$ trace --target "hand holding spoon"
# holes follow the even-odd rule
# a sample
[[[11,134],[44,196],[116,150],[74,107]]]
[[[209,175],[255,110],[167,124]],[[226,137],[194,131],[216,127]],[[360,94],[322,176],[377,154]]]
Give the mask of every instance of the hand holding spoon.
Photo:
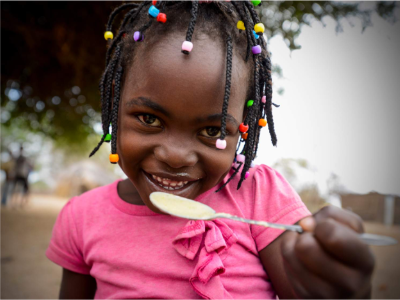
[[[210,207],[202,203],[196,201],[166,193],[160,192],[154,192],[150,194],[150,201],[159,209],[164,212],[177,217],[193,220],[210,220],[218,218],[226,218],[246,223],[284,230],[289,230],[301,233],[303,232],[302,226],[296,225],[289,225],[273,223],[248,219],[243,218],[225,213],[217,213]],[[373,234],[363,233],[358,236],[367,244],[372,245],[392,245],[398,243],[394,238]]]

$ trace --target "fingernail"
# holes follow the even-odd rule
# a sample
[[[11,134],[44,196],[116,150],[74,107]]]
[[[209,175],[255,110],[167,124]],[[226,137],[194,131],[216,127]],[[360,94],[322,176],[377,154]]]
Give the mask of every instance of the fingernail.
[[[313,231],[316,225],[316,223],[314,218],[310,216],[303,219],[299,222],[299,224],[303,229],[305,231]]]

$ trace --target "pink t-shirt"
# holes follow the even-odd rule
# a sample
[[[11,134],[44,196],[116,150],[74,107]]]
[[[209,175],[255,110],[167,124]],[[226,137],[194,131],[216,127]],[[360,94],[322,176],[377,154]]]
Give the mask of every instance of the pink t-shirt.
[[[249,299],[264,298],[275,298],[276,294],[259,258],[258,252],[264,248],[281,234],[281,230],[252,225],[226,219],[219,219],[211,221],[192,221],[155,213],[146,207],[127,203],[117,195],[117,181],[112,184],[92,190],[70,200],[61,211],[53,230],[53,235],[46,253],[47,257],[55,263],[74,272],[91,275],[96,279],[97,287],[95,298],[207,298],[214,299],[244,298]],[[218,212],[230,213],[242,217],[286,224],[292,224],[311,214],[297,194],[279,173],[267,166],[261,165],[250,170],[250,175],[239,190],[236,189],[239,176],[234,179],[220,192],[214,193],[217,187],[199,196],[196,200],[210,206]]]

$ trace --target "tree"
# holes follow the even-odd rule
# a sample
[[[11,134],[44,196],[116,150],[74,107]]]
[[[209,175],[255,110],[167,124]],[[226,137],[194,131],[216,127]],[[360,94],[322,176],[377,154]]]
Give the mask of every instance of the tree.
[[[105,45],[103,34],[109,13],[121,3],[114,2],[2,2],[1,13],[2,51],[1,74],[2,79],[1,84],[1,123],[4,128],[17,127],[22,130],[39,133],[50,138],[60,145],[83,145],[94,132],[93,125],[100,120],[98,113],[100,109],[98,83],[104,67]],[[373,8],[361,9],[359,3],[298,1],[280,2],[263,2],[257,9],[262,15],[262,21],[266,26],[266,34],[269,38],[281,33],[291,50],[300,49],[296,42],[302,26],[311,24],[314,20],[323,21],[323,17],[330,16],[339,22],[336,30],[340,30],[341,19],[351,16],[356,16],[362,19],[364,28],[371,25],[370,18],[371,12],[376,12],[383,18],[391,22],[395,21],[393,13],[396,6],[395,2],[377,2]],[[280,66],[274,66],[274,71],[280,73]]]

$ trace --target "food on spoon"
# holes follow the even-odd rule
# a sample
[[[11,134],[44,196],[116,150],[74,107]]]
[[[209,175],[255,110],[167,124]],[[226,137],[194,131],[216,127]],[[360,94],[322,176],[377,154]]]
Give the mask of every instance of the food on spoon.
[[[174,195],[166,193],[160,192],[154,192],[150,194],[150,199],[153,204],[162,211],[172,215],[189,219],[205,220],[210,218],[216,213],[212,208],[201,203],[196,201]]]

